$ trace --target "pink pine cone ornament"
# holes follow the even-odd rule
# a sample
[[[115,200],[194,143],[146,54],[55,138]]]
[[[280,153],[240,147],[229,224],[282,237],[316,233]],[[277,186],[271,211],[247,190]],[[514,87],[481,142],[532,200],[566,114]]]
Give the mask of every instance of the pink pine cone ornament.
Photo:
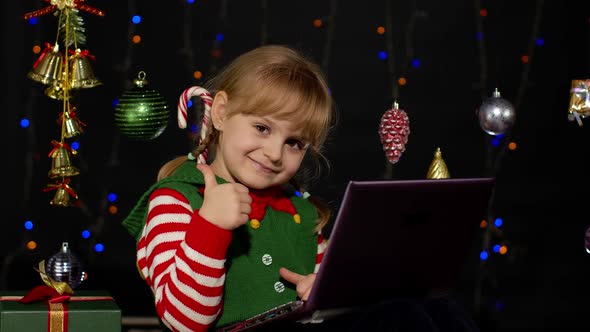
[[[405,150],[405,146],[407,143],[410,132],[409,123],[409,119],[405,111],[398,107],[397,103],[394,103],[393,108],[386,111],[383,115],[381,119],[378,131],[383,148],[388,161],[393,164],[397,163]]]

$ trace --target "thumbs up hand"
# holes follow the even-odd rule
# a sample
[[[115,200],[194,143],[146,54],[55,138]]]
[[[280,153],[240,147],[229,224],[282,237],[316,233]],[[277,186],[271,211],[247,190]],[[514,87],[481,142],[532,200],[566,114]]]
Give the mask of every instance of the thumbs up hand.
[[[247,187],[238,183],[230,183],[218,184],[213,171],[209,165],[203,164],[198,164],[197,168],[203,173],[205,185],[204,200],[199,212],[200,215],[205,219],[221,228],[228,230],[232,230],[246,223],[249,219],[248,215],[251,213],[251,198],[248,193],[249,191]]]

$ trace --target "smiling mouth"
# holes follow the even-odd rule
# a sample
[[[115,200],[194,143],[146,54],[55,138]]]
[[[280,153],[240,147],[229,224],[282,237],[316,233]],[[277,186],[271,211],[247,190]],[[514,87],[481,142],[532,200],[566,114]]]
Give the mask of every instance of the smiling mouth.
[[[256,165],[256,167],[265,173],[277,173],[278,171],[272,168],[270,168],[252,159],[251,158],[252,162]]]

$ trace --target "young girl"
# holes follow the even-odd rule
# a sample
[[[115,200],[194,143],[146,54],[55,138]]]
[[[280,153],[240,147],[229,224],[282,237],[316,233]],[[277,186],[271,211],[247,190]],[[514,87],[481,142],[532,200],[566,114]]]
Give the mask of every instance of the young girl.
[[[156,310],[162,322],[172,331],[203,331],[213,326],[220,326],[244,319],[300,297],[305,300],[311,288],[326,245],[320,232],[330,217],[327,206],[303,191],[294,180],[306,155],[319,156],[333,119],[333,106],[327,83],[319,67],[291,48],[280,46],[264,46],[241,55],[226,67],[208,86],[213,95],[203,92],[202,96],[206,106],[201,128],[200,143],[187,157],[180,157],[170,161],[161,168],[157,181],[140,199],[123,224],[137,238],[137,268],[154,293]],[[179,112],[179,124],[186,127],[186,114]]]

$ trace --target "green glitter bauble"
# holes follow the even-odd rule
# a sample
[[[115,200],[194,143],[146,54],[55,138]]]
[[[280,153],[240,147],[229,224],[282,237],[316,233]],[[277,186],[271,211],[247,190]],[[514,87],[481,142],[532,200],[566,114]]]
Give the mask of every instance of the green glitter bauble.
[[[150,140],[155,138],[162,134],[168,123],[170,114],[170,110],[164,98],[156,91],[146,87],[145,73],[143,71],[138,74],[138,78],[134,82],[136,86],[130,90],[125,92],[120,98],[115,108],[115,122],[121,133],[133,140]]]

